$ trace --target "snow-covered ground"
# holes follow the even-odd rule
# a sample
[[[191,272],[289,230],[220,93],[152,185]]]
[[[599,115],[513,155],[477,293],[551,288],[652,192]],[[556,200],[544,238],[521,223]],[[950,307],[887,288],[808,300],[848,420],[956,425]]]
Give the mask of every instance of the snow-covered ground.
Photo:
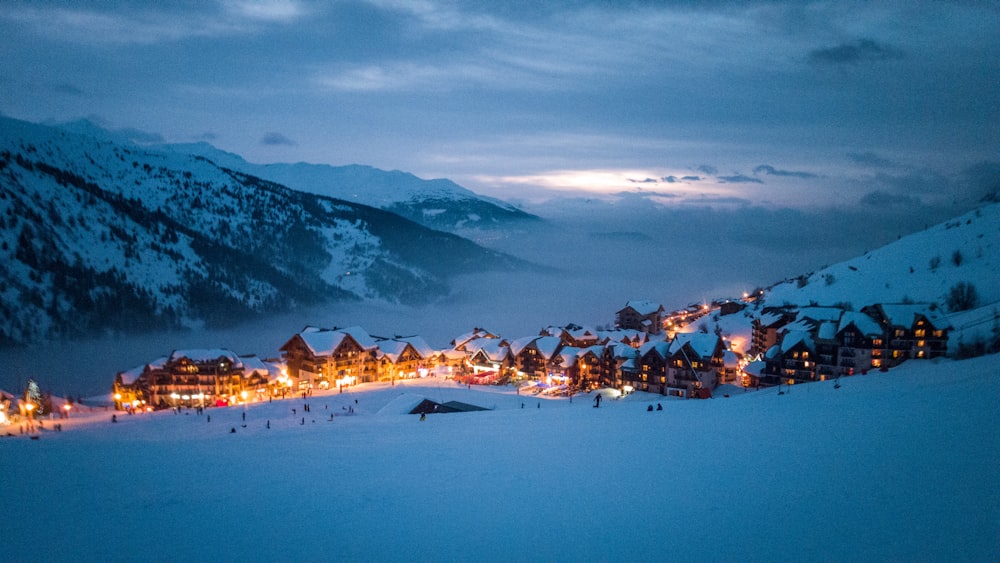
[[[0,558],[7,560],[801,560],[1000,560],[999,355],[963,361],[911,361],[889,372],[820,383],[796,386],[781,396],[775,388],[700,401],[636,394],[592,408],[594,394],[567,399],[517,395],[511,388],[466,388],[438,379],[357,387],[350,392],[231,408],[125,416],[98,409],[63,422],[64,432],[53,432],[51,420],[37,441],[17,434],[0,439],[0,473],[3,477]],[[495,409],[485,412],[428,415],[426,422],[402,413],[424,397],[439,402],[455,400]],[[664,411],[645,410],[660,401]]]

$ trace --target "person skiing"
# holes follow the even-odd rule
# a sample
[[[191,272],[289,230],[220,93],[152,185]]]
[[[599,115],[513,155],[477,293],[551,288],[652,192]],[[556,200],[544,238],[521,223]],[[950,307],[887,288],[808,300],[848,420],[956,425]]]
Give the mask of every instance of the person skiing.
[[[656,411],[662,411],[663,409],[662,405],[661,403],[657,403]]]
[[[602,398],[602,394],[598,393],[595,399],[594,409],[595,408],[599,408]]]

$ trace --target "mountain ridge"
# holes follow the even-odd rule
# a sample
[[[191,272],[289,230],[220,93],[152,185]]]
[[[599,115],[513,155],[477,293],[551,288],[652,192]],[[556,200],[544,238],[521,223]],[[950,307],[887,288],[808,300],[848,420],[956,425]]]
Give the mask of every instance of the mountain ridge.
[[[222,167],[203,157],[150,151],[141,147],[7,118],[0,118],[0,254],[7,265],[0,277],[0,343],[13,346],[57,337],[89,335],[102,330],[152,330],[204,324],[225,325],[273,312],[293,310],[304,305],[345,300],[377,300],[420,304],[447,294],[451,275],[484,270],[508,270],[530,267],[526,262],[482,247],[453,234],[433,230],[385,210],[293,189],[243,172]]]

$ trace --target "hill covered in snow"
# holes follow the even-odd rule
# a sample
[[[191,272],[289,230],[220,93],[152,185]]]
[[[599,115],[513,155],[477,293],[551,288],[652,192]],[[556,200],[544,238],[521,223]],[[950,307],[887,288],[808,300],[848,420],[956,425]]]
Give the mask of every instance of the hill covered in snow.
[[[888,372],[800,386],[780,395],[775,388],[701,401],[670,399],[638,392],[618,401],[609,396],[595,409],[593,393],[568,398],[518,396],[510,387],[466,387],[432,377],[396,385],[374,384],[311,396],[307,413],[300,398],[178,414],[166,411],[112,419],[104,410],[74,414],[57,433],[48,420],[38,441],[19,436],[0,437],[0,473],[5,481],[4,503],[13,510],[2,525],[5,560],[189,560],[210,557],[223,560],[514,561],[997,561],[1000,557],[1000,442],[995,440],[1000,384],[996,355],[963,361],[938,360],[907,363]],[[491,411],[428,415],[425,422],[394,407],[423,398],[480,405]],[[648,413],[647,406],[658,401],[665,409]]]
[[[758,308],[791,304],[799,306],[826,306],[839,305],[856,310],[874,303],[930,303],[945,315],[954,329],[950,341],[952,345],[985,339],[1000,311],[1000,203],[990,203],[963,215],[900,239],[863,255],[777,284],[766,290],[757,304]]]
[[[425,227],[390,212],[361,204],[303,192],[219,165],[203,157],[145,149],[136,145],[0,117],[0,259],[0,344],[21,344],[62,336],[93,335],[107,329],[142,331],[202,324],[219,325],[316,303],[370,299],[404,303],[425,302],[447,294],[451,276],[476,271],[511,270],[526,266],[525,262],[479,246],[463,238]]]

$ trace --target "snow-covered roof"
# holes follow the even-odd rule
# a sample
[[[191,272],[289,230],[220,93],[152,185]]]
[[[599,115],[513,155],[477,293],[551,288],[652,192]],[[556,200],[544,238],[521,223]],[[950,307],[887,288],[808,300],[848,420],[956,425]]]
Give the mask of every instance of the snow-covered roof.
[[[838,307],[805,307],[800,309],[797,318],[800,319],[811,319],[815,321],[838,321],[845,310]]]
[[[401,340],[383,340],[378,343],[379,350],[392,362],[396,364],[407,348],[411,346],[409,343]]]
[[[639,314],[644,316],[656,313],[663,307],[659,303],[649,300],[631,300],[626,303],[626,308],[631,308]]]
[[[144,365],[137,366],[133,368],[119,373],[118,375],[123,385],[133,385],[136,381],[144,372],[148,364],[142,364]]]
[[[670,345],[668,342],[661,340],[645,342],[639,349],[639,354],[643,357],[652,351],[659,355],[661,358],[665,358],[669,355]]]
[[[839,331],[839,323],[835,321],[825,321],[820,323],[819,327],[816,330],[816,337],[823,340],[833,340]]]
[[[249,375],[256,373],[262,375],[270,375],[273,367],[256,356],[245,356],[241,358],[244,369],[244,374]]]
[[[729,350],[725,350],[723,353],[723,365],[727,368],[734,369],[739,366],[740,356],[739,354],[733,351]]]
[[[377,343],[364,329],[355,326],[341,329],[323,330],[304,330],[298,335],[315,356],[325,356],[333,354],[348,335],[365,350],[373,350],[378,347]]]
[[[768,312],[762,314],[756,319],[759,325],[763,327],[771,327],[784,319],[784,316],[780,314]]]
[[[866,336],[872,337],[881,335],[883,331],[879,323],[864,313],[849,311],[842,316],[837,329],[837,334],[839,334],[853,324],[860,332]]]
[[[748,363],[742,371],[747,374],[753,376],[759,377],[763,371],[766,365],[766,362],[759,360]]]
[[[510,343],[510,347],[511,353],[515,355],[519,355],[523,350],[526,347],[540,337],[538,336],[529,336],[516,339]]]
[[[815,344],[810,333],[805,331],[793,331],[785,334],[781,341],[780,348],[782,353],[785,353],[801,343],[809,350],[815,350]]]
[[[562,344],[562,342],[560,338],[552,336],[543,336],[538,338],[534,341],[536,347],[541,355],[547,360],[551,360]]]
[[[577,359],[580,349],[575,347],[567,346],[562,349],[556,357],[560,360],[560,364],[562,367],[569,368],[576,364]]]
[[[409,336],[405,337],[398,337],[394,339],[399,341],[408,342],[422,358],[430,358],[434,353],[434,349],[429,346],[423,337],[419,336]]]
[[[931,310],[930,306],[926,304],[881,304],[880,306],[890,325],[909,328],[913,326],[918,315],[924,316],[935,328],[942,329],[951,327],[948,322],[937,310]]]
[[[477,343],[476,351],[472,354],[474,355],[480,352],[488,359],[494,361],[499,361],[505,358],[509,352],[508,346],[505,346],[500,339],[483,339]]]
[[[699,357],[704,358],[712,357],[720,341],[719,336],[711,333],[697,333],[680,333],[676,335],[669,348],[670,355],[677,354],[687,344]]]

